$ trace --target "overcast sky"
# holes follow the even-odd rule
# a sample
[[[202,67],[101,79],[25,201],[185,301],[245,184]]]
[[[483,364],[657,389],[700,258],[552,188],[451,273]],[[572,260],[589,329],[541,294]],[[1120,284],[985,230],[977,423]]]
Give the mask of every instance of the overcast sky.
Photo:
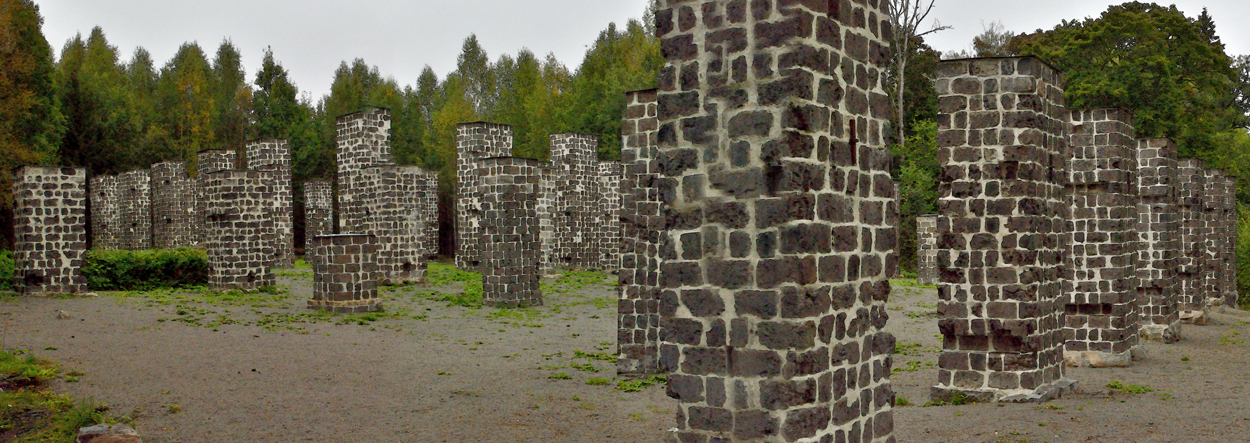
[[[253,80],[265,47],[272,47],[278,61],[288,70],[301,91],[310,92],[315,99],[327,93],[338,63],[361,58],[404,85],[414,84],[424,65],[430,65],[441,77],[453,69],[464,38],[475,33],[493,60],[503,53],[514,54],[524,46],[541,56],[552,52],[572,70],[579,65],[588,46],[611,21],[623,25],[629,18],[640,18],[648,0],[377,0],[365,2],[334,0],[36,0],[45,19],[44,34],[57,52],[76,32],[86,36],[94,26],[102,26],[111,44],[118,47],[125,62],[139,45],[151,52],[159,67],[169,60],[182,42],[196,41],[211,55],[225,38],[230,38],[242,53],[249,80]],[[1021,32],[1052,28],[1062,20],[1099,15],[1108,5],[1123,3],[1093,0],[939,0],[931,17],[955,28],[928,37],[929,44],[942,52],[967,48],[985,24],[1000,20],[1010,31]],[[1237,24],[1250,15],[1250,0],[1179,0],[1172,2],[1192,18],[1208,7],[1230,55],[1250,53],[1250,27]]]

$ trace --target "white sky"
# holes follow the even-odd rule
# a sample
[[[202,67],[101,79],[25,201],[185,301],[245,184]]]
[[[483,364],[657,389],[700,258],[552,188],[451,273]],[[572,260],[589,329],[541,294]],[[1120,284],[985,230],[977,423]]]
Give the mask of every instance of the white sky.
[[[613,21],[622,26],[629,18],[640,18],[648,0],[375,0],[366,3],[340,0],[36,0],[45,19],[44,34],[57,52],[76,32],[86,36],[94,26],[100,25],[126,61],[139,45],[150,51],[159,68],[170,59],[181,43],[195,40],[211,55],[224,38],[230,38],[242,53],[249,80],[253,80],[265,47],[269,46],[303,92],[310,92],[315,99],[327,93],[338,63],[360,57],[403,85],[414,84],[424,66],[429,65],[442,77],[453,69],[464,38],[475,33],[493,60],[503,53],[514,54],[525,46],[540,56],[553,53],[572,70],[576,68],[600,31]],[[982,32],[983,25],[1000,19],[1009,31],[1022,32],[1053,28],[1062,20],[1096,16],[1118,1],[1078,0],[938,0],[931,18],[955,28],[927,37],[929,44],[942,52],[967,48],[974,36]],[[1195,17],[1207,6],[1230,55],[1250,53],[1250,27],[1238,23],[1250,15],[1250,0],[1175,0],[1175,4],[1188,16]]]

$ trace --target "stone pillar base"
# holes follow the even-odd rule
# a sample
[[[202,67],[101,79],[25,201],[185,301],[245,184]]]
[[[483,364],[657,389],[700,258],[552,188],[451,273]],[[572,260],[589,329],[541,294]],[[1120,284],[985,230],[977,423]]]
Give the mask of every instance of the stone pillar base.
[[[1128,367],[1132,366],[1134,351],[1129,351],[1118,353],[1099,351],[1065,351],[1064,356],[1065,364],[1069,367],[1083,367],[1098,368],[1121,367]]]
[[[375,300],[330,301],[320,300],[308,300],[307,306],[312,309],[342,313],[376,312],[382,309],[382,305],[381,300],[373,299]]]
[[[1064,378],[1032,390],[1023,389],[1015,390],[983,390],[963,389],[940,386],[931,386],[930,400],[936,402],[952,402],[960,396],[971,402],[986,403],[1000,402],[1005,403],[1021,403],[1046,402],[1063,396],[1074,391],[1078,385],[1078,380]]]
[[[1142,339],[1160,342],[1167,344],[1175,343],[1181,340],[1181,332],[1182,334],[1181,322],[1178,320],[1169,325],[1161,325],[1155,324],[1141,325],[1139,335]]]

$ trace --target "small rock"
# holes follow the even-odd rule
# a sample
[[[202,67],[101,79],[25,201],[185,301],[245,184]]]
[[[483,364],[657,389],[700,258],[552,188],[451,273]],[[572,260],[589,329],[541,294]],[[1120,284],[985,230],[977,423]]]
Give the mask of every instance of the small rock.
[[[56,318],[60,320],[68,319],[72,319],[73,317],[69,315],[69,314],[62,310],[57,310],[56,313]]]
[[[1206,312],[1201,310],[1196,310],[1194,311],[1182,311],[1179,315],[1181,322],[1196,325],[1206,325],[1207,323]]]
[[[142,443],[140,436],[134,429],[126,425],[118,423],[119,424],[101,424],[88,427],[80,428],[75,443]]]

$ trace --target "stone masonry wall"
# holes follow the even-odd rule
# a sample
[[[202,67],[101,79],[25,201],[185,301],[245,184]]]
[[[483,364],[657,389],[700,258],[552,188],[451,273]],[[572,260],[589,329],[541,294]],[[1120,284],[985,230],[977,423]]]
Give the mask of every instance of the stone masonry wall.
[[[314,237],[333,235],[333,184],[328,181],[308,181],[304,183],[305,233],[305,243],[304,247],[306,255],[313,253],[315,245],[313,241]]]
[[[389,110],[382,108],[368,108],[362,111],[338,117],[336,127],[336,150],[338,193],[338,213],[339,233],[364,233],[366,221],[365,216],[367,202],[360,196],[365,192],[361,184],[363,170],[370,167],[393,164],[391,153],[390,139],[391,116]]]
[[[86,248],[86,192],[87,178],[85,169],[25,166],[15,170],[13,183],[15,240],[13,257],[15,269],[13,288],[21,294],[67,294],[87,292],[86,280],[82,273]]]
[[[889,380],[895,338],[883,331],[888,317],[884,304],[890,294],[888,257],[897,247],[897,232],[890,227],[886,214],[894,197],[883,130],[890,116],[882,69],[888,62],[888,23],[877,2],[802,2],[767,0],[718,0],[702,2],[665,1],[655,14],[666,64],[659,75],[659,187],[667,223],[660,250],[662,344],[659,364],[668,374],[668,394],[678,400],[677,425],[666,441],[789,442],[842,441],[893,442],[893,393]]]
[[[521,307],[542,305],[540,258],[541,248],[537,202],[542,191],[540,161],[510,157],[479,160],[476,175],[481,178],[481,249],[483,264],[483,299],[486,304],[498,307]]]
[[[248,170],[271,172],[274,178],[272,211],[277,235],[275,247],[276,253],[275,266],[281,268],[292,267],[295,259],[294,248],[294,237],[293,208],[294,202],[292,176],[292,160],[289,140],[265,140],[248,144],[246,150]]]
[[[151,249],[152,245],[152,215],[150,190],[151,182],[150,170],[131,170],[118,176],[118,217],[120,224],[120,237],[121,249],[139,251]]]
[[[92,248],[100,250],[116,250],[121,249],[121,226],[119,207],[120,200],[118,195],[119,187],[118,176],[104,175],[102,176],[93,176],[90,180],[89,194],[90,204]]]
[[[593,244],[598,251],[598,268],[608,272],[616,273],[620,268],[620,255],[622,230],[620,218],[621,204],[621,183],[624,173],[623,164],[619,162],[600,162],[598,166],[597,183],[597,193],[591,196],[597,196],[595,207],[596,222],[592,226],[594,232],[588,239],[588,243]]]
[[[622,128],[622,161],[624,165],[624,175],[621,183],[622,195],[621,221],[622,225],[621,266],[619,271],[618,330],[618,349],[617,370],[620,375],[651,374],[661,372],[658,364],[659,346],[659,237],[664,221],[661,215],[659,190],[655,185],[658,173],[658,114],[657,91],[653,89],[626,93],[627,101]]]
[[[1236,249],[1238,234],[1238,220],[1236,196],[1237,178],[1229,175],[1225,180],[1224,200],[1223,205],[1224,211],[1223,226],[1223,248],[1221,252],[1224,264],[1221,281],[1221,290],[1227,306],[1238,307],[1239,293],[1237,287],[1237,258]]]
[[[1205,280],[1203,293],[1205,306],[1216,306],[1225,304],[1224,278],[1226,258],[1226,241],[1228,237],[1225,233],[1227,213],[1232,209],[1226,207],[1227,195],[1231,190],[1227,188],[1227,179],[1223,171],[1214,169],[1205,169],[1205,189],[1203,193],[1204,213],[1204,225],[1205,261],[1203,272]]]
[[[1069,210],[1064,190],[1069,114],[1064,107],[1063,74],[1031,57],[945,61],[938,65],[936,86],[939,94],[938,157],[941,167],[938,209],[939,326],[943,341],[938,384],[932,388],[932,397],[940,401],[961,393],[982,401],[1045,400],[1062,394],[1075,383],[1064,378],[1063,343],[1063,276],[1066,236],[1063,225]]]
[[[1183,313],[1203,310],[1205,303],[1205,277],[1203,270],[1206,264],[1205,223],[1204,219],[1203,194],[1205,187],[1204,163],[1200,160],[1192,159],[1183,159],[1178,162],[1177,185],[1177,200],[1180,223],[1179,249],[1177,266],[1178,296],[1178,310]]]
[[[202,245],[208,243],[208,226],[204,225],[206,219],[205,215],[209,208],[204,190],[205,184],[204,179],[207,174],[223,171],[237,169],[237,152],[232,150],[205,150],[197,153],[197,174],[195,179],[196,193],[195,203],[196,207],[196,215],[194,225],[196,243]]]
[[[380,247],[376,237],[366,234],[347,234],[343,235],[312,236],[310,255],[314,271],[313,288],[313,297],[308,302],[309,308],[338,312],[368,312],[377,311],[381,306],[381,300],[378,296],[377,254]]]
[[[439,177],[437,171],[427,171],[418,169],[418,188],[421,196],[420,221],[424,226],[424,232],[421,233],[423,254],[428,258],[435,258],[439,253]]]
[[[938,215],[922,215],[917,217],[917,283],[924,285],[935,285],[939,283],[938,266],[938,252],[937,248],[938,240]]]
[[[551,163],[546,163],[540,166],[540,172],[542,188],[537,205],[540,229],[541,249],[540,267],[545,274],[551,273],[554,269],[555,265],[553,258],[555,246],[555,200],[556,196],[555,187],[554,171]]]
[[[194,183],[189,177],[186,163],[179,161],[167,161],[151,165],[152,232],[153,247],[157,249],[174,249],[184,247],[192,247],[196,244],[194,227],[197,216],[195,212],[195,194]]]
[[[1137,298],[1140,314],[1141,326],[1140,335],[1146,339],[1168,343],[1176,342],[1182,337],[1178,314],[1177,260],[1179,243],[1179,215],[1177,211],[1177,146],[1169,139],[1142,139],[1137,141],[1137,183],[1139,200],[1137,206],[1137,230],[1139,235],[1137,269]]]
[[[276,228],[271,208],[274,197],[272,172],[263,171],[224,170],[200,175],[206,211],[200,214],[205,219],[209,273],[209,287],[214,290],[254,290],[275,284],[275,276],[272,271],[275,261]]]
[[[1071,203],[1066,229],[1069,234],[1068,263],[1064,278],[1065,325],[1064,330],[1064,356],[1069,366],[1122,367],[1131,365],[1133,352],[1138,346],[1139,315],[1137,310],[1136,251],[1139,240],[1137,233],[1137,146],[1131,113],[1120,109],[1072,110],[1067,189]]]
[[[482,263],[481,252],[478,241],[481,231],[481,192],[479,178],[475,174],[476,162],[481,159],[497,157],[511,157],[512,151],[513,131],[509,125],[480,122],[457,125],[457,172],[456,205],[457,216],[456,229],[456,267],[465,270],[479,270]]]
[[[364,170],[364,192],[369,202],[367,214],[369,218],[366,232],[377,236],[380,247],[378,253],[378,270],[385,283],[394,284],[424,280],[426,265],[426,256],[421,238],[426,227],[419,217],[422,195],[419,190],[419,167],[378,166]]]
[[[555,240],[554,253],[556,266],[571,269],[599,269],[598,243],[592,240],[597,220],[598,180],[597,139],[591,135],[572,133],[550,135],[550,156],[554,171],[556,196],[555,201]]]

